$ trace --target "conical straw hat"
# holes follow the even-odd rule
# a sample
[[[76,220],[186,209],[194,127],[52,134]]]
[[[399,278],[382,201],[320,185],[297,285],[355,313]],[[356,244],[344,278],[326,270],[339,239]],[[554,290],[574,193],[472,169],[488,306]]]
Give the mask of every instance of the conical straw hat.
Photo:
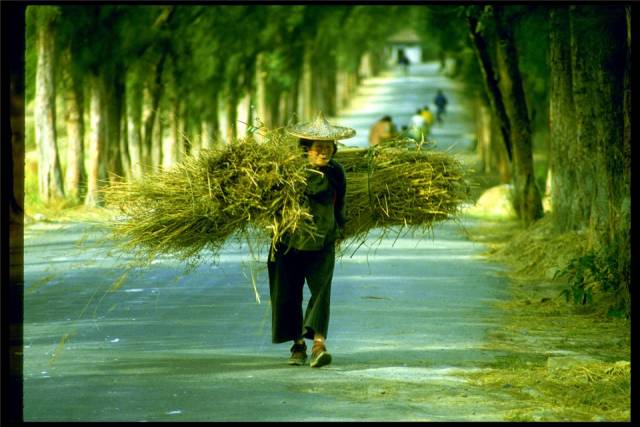
[[[313,121],[300,123],[286,127],[285,130],[292,135],[301,138],[313,140],[337,140],[350,138],[356,135],[355,129],[344,127],[331,125],[326,119],[322,113],[320,113]]]

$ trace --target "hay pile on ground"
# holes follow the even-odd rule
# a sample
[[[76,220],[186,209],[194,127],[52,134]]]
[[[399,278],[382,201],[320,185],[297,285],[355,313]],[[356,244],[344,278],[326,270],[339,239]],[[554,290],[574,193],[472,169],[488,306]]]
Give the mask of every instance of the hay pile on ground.
[[[120,249],[131,252],[139,259],[150,260],[161,254],[172,255],[190,262],[198,261],[200,252],[208,248],[215,256],[230,236],[245,233],[255,239],[276,242],[289,232],[299,231],[310,234],[314,232],[309,213],[301,203],[306,181],[308,162],[294,139],[273,131],[263,142],[248,139],[201,152],[197,157],[187,157],[172,169],[154,172],[136,181],[119,183],[104,189],[106,203],[119,207],[123,215],[112,224],[113,236],[121,242]],[[401,226],[430,226],[435,222],[450,218],[458,212],[458,206],[466,200],[467,188],[460,164],[448,154],[393,147],[370,149],[350,149],[338,153],[335,159],[343,164],[347,173],[347,221],[345,233],[348,241],[364,236],[371,228]]]
[[[505,421],[523,422],[594,421],[630,421],[631,391],[630,387],[631,369],[629,361],[595,361],[587,363],[577,363],[560,370],[551,369],[536,362],[523,363],[498,369],[492,369],[467,375],[470,385],[480,388],[482,392],[501,395],[507,394],[511,395],[510,403],[501,405],[504,409],[503,414]]]

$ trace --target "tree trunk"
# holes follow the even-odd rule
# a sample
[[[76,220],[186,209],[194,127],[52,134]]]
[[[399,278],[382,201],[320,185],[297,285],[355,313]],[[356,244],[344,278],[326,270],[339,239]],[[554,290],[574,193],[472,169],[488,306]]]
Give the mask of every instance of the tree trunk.
[[[511,179],[509,162],[504,144],[501,139],[499,130],[492,117],[490,108],[487,104],[487,100],[478,96],[476,103],[476,121],[477,151],[481,166],[480,169],[485,173],[498,173],[499,177],[501,183],[506,184],[510,183]]]
[[[491,116],[490,146],[491,148],[491,159],[492,169],[497,170],[499,175],[500,183],[503,184],[510,184],[512,181],[512,170],[507,151],[501,136],[500,130],[494,119],[494,116]]]
[[[243,138],[247,136],[251,125],[251,95],[247,93],[240,97],[237,107],[236,132],[237,138]]]
[[[168,111],[165,112],[167,119],[167,127],[163,133],[162,140],[162,164],[163,168],[168,169],[172,167],[178,161],[179,139],[179,119],[177,111],[178,105],[175,95],[170,101]]]
[[[280,121],[275,126],[280,126],[287,125],[293,118],[297,114],[298,110],[299,102],[299,95],[301,75],[301,69],[298,63],[298,68],[293,71],[293,81],[289,90],[286,94],[287,99],[285,111],[282,113]]]
[[[623,105],[624,127],[623,145],[624,169],[622,178],[626,195],[620,203],[620,210],[621,214],[618,222],[612,225],[618,225],[618,229],[613,230],[617,238],[615,241],[615,250],[619,253],[618,264],[618,273],[624,286],[624,301],[627,314],[630,314],[631,306],[630,297],[631,271],[631,254],[630,245],[631,225],[630,174],[631,144],[631,66],[632,62],[631,47],[631,36],[632,32],[631,25],[631,6],[625,6],[626,30],[626,60],[624,70],[624,96]]]
[[[183,120],[183,104],[181,101],[181,96],[179,95],[174,100],[173,110],[171,114],[172,118],[170,122],[172,129],[171,133],[173,141],[175,158],[174,156],[174,164],[182,161],[186,153],[185,129],[185,124]]]
[[[370,76],[375,76],[379,75],[381,71],[385,68],[387,64],[386,57],[385,53],[381,50],[371,51],[369,58],[369,64]]]
[[[226,131],[226,142],[230,143],[234,142],[237,136],[238,103],[237,96],[234,94],[230,94],[226,101],[227,126]]]
[[[220,95],[217,100],[218,110],[217,108],[218,113],[217,120],[219,124],[219,138],[221,143],[229,143],[230,141],[228,138],[228,126],[229,128],[227,111],[228,109],[228,104],[227,99]]]
[[[130,181],[132,179],[131,160],[129,149],[127,114],[127,105],[124,95],[121,99],[120,107],[119,126],[119,156],[123,171],[123,176],[126,181]]]
[[[371,53],[367,52],[362,55],[359,64],[358,74],[359,74],[364,78],[372,77],[374,74],[372,70],[371,61]]]
[[[298,121],[310,120],[314,113],[314,110],[312,96],[312,86],[313,86],[310,48],[306,47],[303,58],[303,63],[301,75],[299,83],[300,87],[298,95]]]
[[[67,196],[77,203],[81,201],[84,194],[84,188],[86,184],[86,172],[84,162],[84,100],[82,84],[78,77],[71,72],[69,76],[69,83],[66,94],[65,103],[65,113],[67,133],[67,164],[65,186]]]
[[[575,167],[567,167],[567,165],[576,164],[580,154],[576,146],[576,121],[572,87],[572,74],[570,44],[569,15],[568,6],[558,6],[550,9],[550,34],[549,57],[550,68],[549,91],[550,151],[549,167],[551,172],[551,196],[552,216],[555,229],[560,233],[578,229],[586,224],[586,209],[579,206],[584,205],[584,193],[578,190],[582,180]]]
[[[327,71],[323,80],[324,82],[324,87],[325,105],[324,110],[328,116],[335,116],[337,113],[337,106],[336,97],[337,81],[336,83],[337,71],[335,65],[335,61],[332,61],[328,70]]]
[[[485,38],[478,30],[478,17],[470,12],[467,19],[469,29],[469,33],[477,60],[483,77],[488,98],[494,115],[498,119],[498,124],[508,156],[510,162],[512,158],[512,155],[510,123],[506,111],[502,95],[499,88],[491,58]]]
[[[125,175],[124,169],[127,165],[123,163],[121,155],[122,148],[120,134],[122,121],[121,120],[121,114],[124,89],[122,84],[119,80],[119,73],[115,72],[114,74],[109,76],[105,82],[107,87],[104,106],[105,110],[106,137],[104,142],[106,175],[110,181],[118,180]]]
[[[36,86],[34,117],[36,128],[35,135],[39,153],[39,166],[38,170],[39,182],[39,194],[42,201],[47,202],[54,198],[60,198],[64,196],[62,177],[56,138],[56,98],[54,77],[55,73],[55,39],[53,25],[48,21],[43,20],[37,27],[37,53]]]
[[[142,93],[141,132],[141,145],[140,149],[141,169],[143,173],[154,164],[152,157],[152,150],[154,126],[157,114],[153,109],[153,97],[150,86],[143,86]],[[152,113],[154,121],[149,123]]]
[[[150,96],[150,105],[144,120],[143,146],[141,152],[142,156],[143,171],[150,165],[158,165],[161,163],[155,163],[151,160],[154,141],[154,125],[158,122],[157,115],[161,100],[164,92],[163,75],[167,55],[166,51],[162,55],[155,69],[155,73],[153,81],[149,85],[148,92]],[[156,140],[156,144],[162,143]]]
[[[289,98],[286,93],[286,91],[280,91],[278,96],[277,117],[277,121],[275,127],[283,126],[282,125],[286,116],[286,111],[288,110]]]
[[[579,171],[583,185],[590,197],[589,214],[589,238],[590,248],[596,251],[603,251],[611,266],[616,268],[620,276],[616,281],[629,309],[630,261],[630,207],[631,203],[630,182],[630,134],[626,124],[630,122],[630,90],[629,73],[631,64],[627,62],[630,58],[629,21],[624,7],[615,5],[604,10],[600,7],[582,6],[570,8],[572,38],[573,94],[576,108],[577,130],[577,143],[584,148],[589,160],[584,170]]]
[[[181,113],[182,133],[182,137],[184,149],[184,156],[190,156],[197,155],[200,149],[200,126],[196,126],[194,122],[196,119],[196,113],[189,103],[182,103]]]
[[[503,96],[505,107],[510,125],[510,137],[514,170],[513,176],[514,188],[514,207],[518,215],[526,224],[530,224],[543,216],[543,211],[540,191],[535,180],[533,163],[531,129],[525,95],[518,63],[518,56],[511,24],[505,22],[502,6],[495,6],[494,13],[497,31],[497,58],[500,80],[505,96]]]
[[[607,200],[608,204],[606,208],[608,229],[603,241],[608,245],[614,244],[621,235],[625,240],[629,235],[622,230],[628,229],[630,222],[630,184],[629,179],[630,163],[630,142],[625,134],[629,117],[624,117],[631,112],[625,109],[627,98],[630,94],[630,84],[628,74],[631,65],[627,63],[630,46],[627,42],[625,10],[621,5],[610,9],[607,14],[594,13],[598,19],[599,25],[603,28],[599,53],[602,55],[600,61],[602,65],[596,68],[594,93],[597,101],[598,113],[601,118],[596,124],[598,151],[606,173]]]
[[[2,296],[5,307],[2,315],[4,330],[3,337],[3,350],[5,354],[3,361],[3,373],[11,393],[6,393],[6,403],[3,409],[3,417],[8,424],[19,423],[23,418],[23,368],[24,348],[23,331],[24,295],[24,188],[25,134],[25,60],[25,14],[27,5],[23,3],[2,4],[2,39],[12,41],[5,45],[7,62],[3,58],[3,65],[9,65],[3,71],[6,80],[9,80],[9,131],[7,136],[3,118],[3,134],[9,138],[3,139],[1,147],[2,159],[11,159],[3,163],[3,177],[0,181],[0,192],[8,203],[3,206],[3,220],[7,220],[8,224],[3,223],[3,244],[2,248],[3,266]]]
[[[352,73],[350,76],[349,84],[350,92],[353,96],[356,92],[361,83],[361,79],[358,73],[356,72],[357,73]]]
[[[595,86],[596,81],[594,73],[598,72],[597,68],[603,65],[601,56],[594,51],[600,43],[594,40],[593,32],[596,28],[592,8],[580,6],[576,8],[571,8],[571,24],[572,32],[571,47],[573,79],[573,94],[575,105],[577,128],[576,139],[576,151],[577,173],[580,178],[582,190],[586,196],[579,208],[584,209],[580,214],[579,218],[585,221],[584,225],[590,229],[591,245],[596,248],[599,243],[599,237],[603,235],[607,227],[605,219],[607,215],[607,176],[605,166],[601,160],[596,124],[602,117],[603,111],[600,102],[600,88]]]
[[[336,107],[337,111],[342,111],[346,107],[348,103],[347,84],[347,72],[343,70],[338,70],[336,76]]]
[[[273,91],[269,102],[269,106],[271,119],[271,123],[270,130],[281,126],[283,119],[286,115],[286,111],[288,108],[288,98],[286,92],[281,90]]]
[[[151,143],[150,152],[150,164],[151,170],[155,170],[163,166],[163,136],[165,132],[165,126],[161,117],[161,112],[155,115],[155,122],[152,128],[152,134],[150,138]]]
[[[172,125],[170,121],[171,120],[167,120],[167,124],[162,126],[160,135],[161,141],[161,156],[162,162],[161,164],[162,168],[166,170],[171,168],[175,161],[174,158],[174,145],[173,147],[174,140],[172,136]],[[167,113],[163,112],[161,114],[160,121],[163,123],[162,116]]]
[[[623,108],[624,118],[624,154],[627,159],[631,159],[631,75],[632,55],[631,50],[632,30],[631,26],[632,18],[631,6],[625,6],[626,30],[626,60],[624,74],[624,104]],[[630,182],[630,167],[625,168],[624,182],[628,185]]]
[[[626,19],[623,7],[611,7],[604,14],[599,8],[591,7],[572,9],[575,24],[576,46],[576,55],[590,53],[584,64],[584,72],[576,83],[576,107],[579,102],[578,88],[584,90],[590,101],[588,106],[581,105],[579,120],[580,125],[592,117],[592,135],[580,135],[589,144],[591,157],[595,164],[595,193],[592,198],[590,224],[602,244],[608,245],[613,239],[617,225],[624,214],[622,204],[629,205],[629,183],[626,178],[630,169],[629,144],[625,138],[625,93],[625,87],[630,88],[624,74],[628,71],[626,62],[628,54],[627,50]],[[599,37],[589,37],[595,28]]]
[[[264,53],[259,53],[256,59],[256,97],[257,119],[269,128],[273,126],[273,124],[268,107],[267,73],[264,69]]]
[[[487,108],[479,97],[474,100],[475,106],[474,110],[475,114],[476,140],[477,139],[476,150],[480,164],[479,169],[486,173],[493,172],[491,158],[491,116],[488,108]]]
[[[312,59],[312,63],[316,64],[313,70],[312,87],[312,101],[314,105],[313,111],[322,111],[326,117],[334,116],[336,112],[336,71],[335,60],[330,54],[322,55],[323,60],[317,57]]]
[[[127,80],[126,95],[126,112],[127,134],[128,151],[130,159],[131,169],[131,175],[134,179],[142,176],[142,157],[142,111],[143,89],[136,75],[129,75]]]
[[[266,117],[270,118],[269,119],[269,128],[272,129],[280,126],[281,118],[285,113],[280,107],[280,101],[284,94],[281,88],[278,86],[272,84],[267,86],[268,89],[266,93],[267,98],[266,103],[267,113]]]
[[[218,115],[219,115],[218,100],[218,94],[217,92],[211,97],[212,101],[208,105],[209,110],[206,115],[205,124],[205,131],[202,137],[202,148],[211,148],[219,143],[219,137],[220,133]]]
[[[104,117],[102,105],[104,96],[103,82],[101,76],[94,75],[90,77],[91,85],[90,117],[89,156],[89,161],[87,181],[87,193],[85,199],[85,205],[92,207],[101,205],[102,201],[99,195],[100,167],[103,157],[105,133]]]

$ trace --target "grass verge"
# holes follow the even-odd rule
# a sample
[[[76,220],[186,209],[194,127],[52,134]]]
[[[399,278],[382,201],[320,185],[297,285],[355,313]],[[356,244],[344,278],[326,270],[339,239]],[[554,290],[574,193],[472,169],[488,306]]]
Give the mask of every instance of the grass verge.
[[[576,234],[553,235],[548,220],[544,219],[526,230],[521,229],[516,221],[484,221],[469,229],[471,239],[485,244],[488,249],[485,255],[489,261],[504,264],[509,282],[509,299],[497,303],[503,318],[500,328],[492,330],[488,336],[487,349],[502,351],[505,356],[499,357],[489,370],[467,375],[469,382],[488,393],[507,394],[513,404],[505,406],[504,419],[511,421],[630,421],[630,320],[606,317],[606,308],[610,302],[606,295],[600,295],[589,305],[574,305],[566,301],[562,291],[568,285],[553,278],[555,272],[564,267],[570,259],[581,253],[585,238]]]

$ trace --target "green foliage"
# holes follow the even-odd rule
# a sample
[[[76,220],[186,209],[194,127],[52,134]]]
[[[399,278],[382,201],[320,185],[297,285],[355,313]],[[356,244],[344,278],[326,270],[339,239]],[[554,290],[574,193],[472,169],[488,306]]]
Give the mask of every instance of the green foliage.
[[[27,104],[35,98],[35,86],[37,62],[36,39],[36,31],[35,6],[29,6],[26,8],[25,25],[25,98]]]
[[[60,18],[61,10],[59,6],[31,5],[26,8],[26,19],[33,22],[33,24],[37,26],[50,25],[54,24]]]
[[[196,117],[205,115],[212,98],[220,95],[238,97],[251,90],[254,83],[256,57],[264,52],[268,84],[275,85],[275,93],[291,90],[298,80],[304,51],[310,49],[321,59],[326,59],[346,71],[356,72],[363,54],[368,51],[380,50],[387,36],[407,23],[408,8],[396,6],[308,5],[106,5],[92,6],[67,4],[53,7],[29,6],[27,17],[27,50],[26,54],[27,100],[34,99],[37,55],[35,47],[35,30],[40,21],[55,25],[57,47],[65,56],[65,72],[60,82],[66,84],[68,75],[85,76],[89,74],[118,75],[116,79],[127,87],[153,86],[157,64],[165,57],[164,89],[167,94],[174,95],[190,105]]]
[[[523,6],[520,10],[520,15],[516,31],[516,42],[518,47],[519,65],[521,72],[532,126],[532,130],[541,129],[546,129],[548,125],[548,91],[549,69],[548,61],[549,43],[549,16],[547,7],[533,6]]]
[[[457,53],[467,45],[468,41],[468,34],[466,24],[464,20],[464,6],[438,5],[430,5],[416,9],[416,30],[423,39],[427,40],[441,50],[451,55]]]
[[[571,300],[576,304],[580,304],[584,305],[593,301],[593,292],[594,288],[597,284],[592,280],[593,272],[596,268],[595,263],[595,255],[591,254],[572,259],[564,269],[559,271],[555,274],[554,279],[566,276],[569,277],[569,286],[560,293],[565,296],[567,303]]]
[[[443,51],[447,57],[455,61],[454,77],[463,84],[467,93],[483,97],[485,96],[484,84],[477,60],[470,42],[466,17],[468,13],[472,13],[471,6],[430,5],[418,9],[414,15],[416,30],[425,42],[430,44],[429,51]],[[483,22],[484,32],[492,29],[486,25],[491,23]],[[472,6],[480,10],[480,6]]]
[[[563,278],[568,278],[568,287],[562,290],[561,294],[565,297],[567,302],[571,301],[575,304],[585,305],[593,303],[595,294],[601,292],[612,294],[616,297],[624,288],[623,281],[618,271],[618,256],[611,250],[604,250],[588,253],[570,260],[564,269],[560,270],[554,275],[554,279]],[[615,317],[622,317],[628,315],[623,298],[617,298],[615,302],[608,308],[608,315]]]

